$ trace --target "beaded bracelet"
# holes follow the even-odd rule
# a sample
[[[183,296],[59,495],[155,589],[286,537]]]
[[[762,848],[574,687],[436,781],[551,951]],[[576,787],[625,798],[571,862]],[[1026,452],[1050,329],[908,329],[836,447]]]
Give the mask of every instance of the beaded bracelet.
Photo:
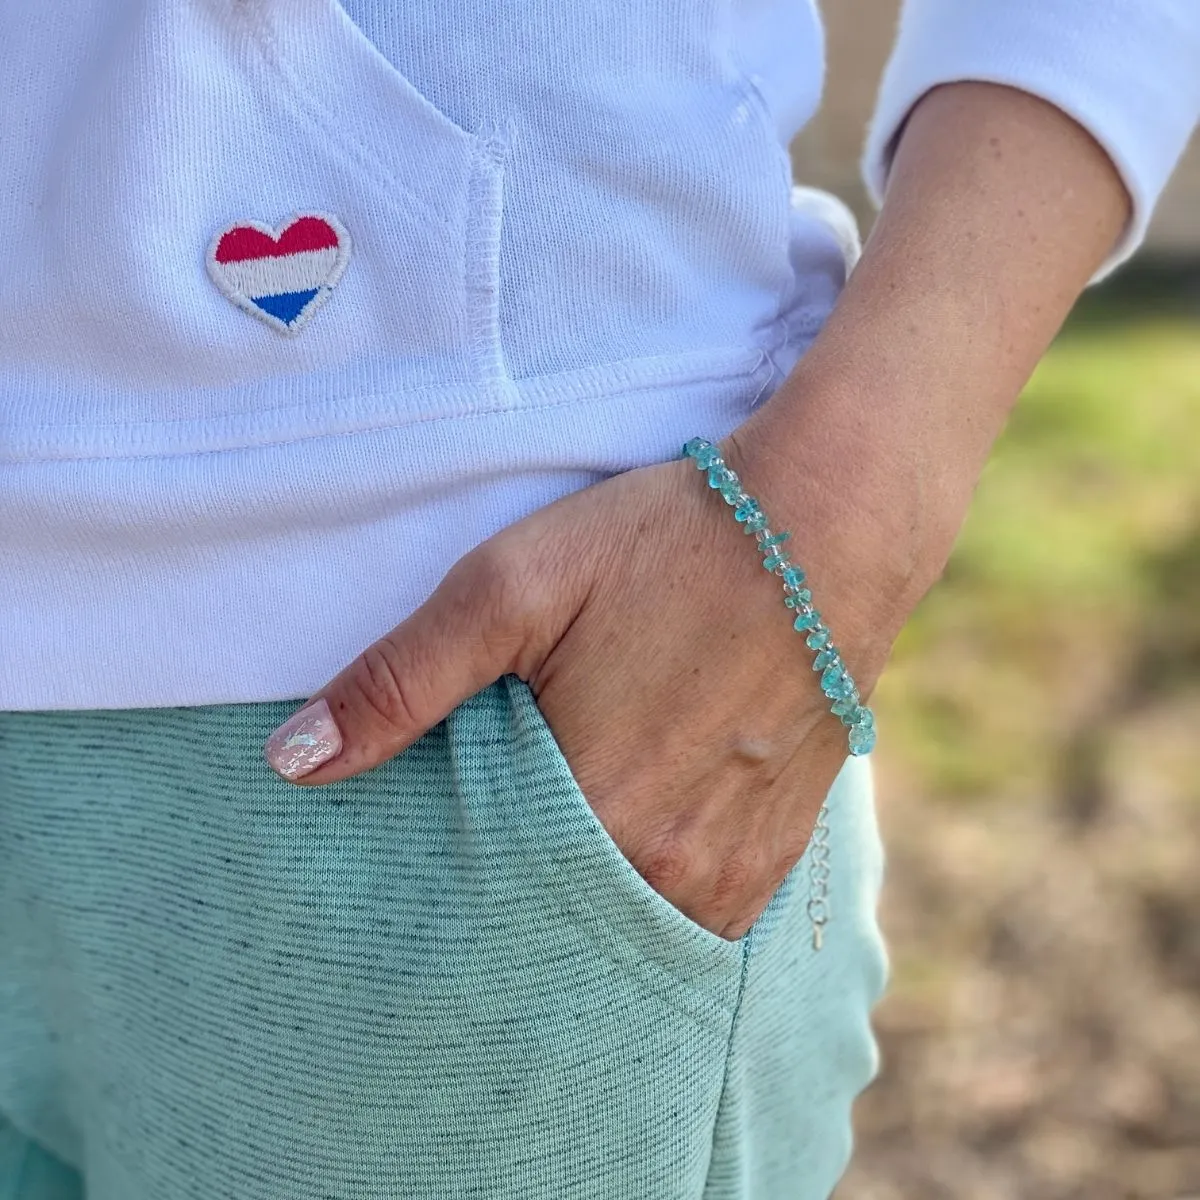
[[[792,627],[806,635],[806,644],[815,654],[813,669],[821,672],[821,689],[832,702],[831,710],[848,728],[849,751],[853,755],[865,755],[871,751],[876,741],[875,717],[871,709],[861,704],[858,690],[817,610],[812,604],[812,592],[804,586],[806,574],[799,566],[792,564],[782,546],[792,535],[787,530],[774,534],[756,499],[742,491],[740,479],[725,463],[718,449],[708,441],[699,437],[690,439],[683,447],[683,456],[692,457],[698,469],[708,470],[708,482],[734,510],[735,520],[744,525],[744,533],[755,533],[759,552],[764,555],[763,568],[783,578],[784,604],[796,612]]]

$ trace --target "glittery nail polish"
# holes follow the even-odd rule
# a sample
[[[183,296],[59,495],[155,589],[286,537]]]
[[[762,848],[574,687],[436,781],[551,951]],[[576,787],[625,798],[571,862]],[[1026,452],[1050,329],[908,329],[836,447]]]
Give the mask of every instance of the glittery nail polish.
[[[319,699],[304,706],[272,733],[264,747],[265,756],[272,768],[290,782],[308,774],[337,754],[342,749],[342,738],[325,699]]]

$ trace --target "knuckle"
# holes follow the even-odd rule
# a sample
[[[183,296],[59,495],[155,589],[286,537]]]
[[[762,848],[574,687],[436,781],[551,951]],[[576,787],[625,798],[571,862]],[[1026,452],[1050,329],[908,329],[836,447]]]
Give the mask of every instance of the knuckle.
[[[468,580],[474,620],[470,623],[481,652],[492,661],[514,662],[543,645],[547,631],[552,625],[553,599],[534,565],[507,554],[489,553],[471,566],[472,576]],[[527,672],[534,668],[535,663],[523,662],[520,668]]]
[[[418,723],[410,694],[404,681],[405,673],[399,668],[398,653],[392,643],[384,639],[374,644],[361,654],[351,670],[350,684],[364,709],[376,720],[393,729],[409,729]]]
[[[644,880],[657,892],[664,896],[675,892],[689,879],[693,867],[692,856],[678,838],[672,837],[657,842],[643,854],[637,867]]]
[[[720,863],[713,880],[710,891],[713,903],[720,908],[742,905],[760,883],[760,867],[754,856],[743,853],[733,853],[724,858]]]
[[[538,607],[539,591],[535,572],[499,546],[486,541],[460,562],[461,570],[458,586],[460,601],[482,615],[486,627],[500,631],[522,628]]]

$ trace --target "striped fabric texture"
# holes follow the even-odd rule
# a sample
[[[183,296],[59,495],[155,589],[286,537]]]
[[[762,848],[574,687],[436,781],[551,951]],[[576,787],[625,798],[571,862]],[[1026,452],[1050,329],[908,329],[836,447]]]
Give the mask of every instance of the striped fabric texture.
[[[295,704],[0,714],[0,1198],[23,1200],[117,1200],[445,1200],[449,1197],[520,1197],[524,1200],[826,1200],[848,1161],[851,1103],[877,1067],[868,1017],[886,973],[875,913],[881,868],[869,759],[848,759],[831,792],[833,918],[821,953],[812,951],[806,858],[796,867],[747,938],[729,943],[691,922],[644,883],[596,820],[525,683],[507,675],[463,704],[400,757],[360,778],[312,791],[285,785],[261,761],[261,743]]]

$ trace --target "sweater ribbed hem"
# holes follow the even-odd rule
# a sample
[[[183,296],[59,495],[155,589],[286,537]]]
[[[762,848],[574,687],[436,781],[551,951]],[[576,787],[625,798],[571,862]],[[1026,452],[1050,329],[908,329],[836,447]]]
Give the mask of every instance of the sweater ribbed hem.
[[[722,437],[741,423],[776,378],[765,352],[744,347],[711,353],[704,362],[631,364],[518,387],[520,403],[435,419],[380,424],[369,419],[317,436],[197,454],[25,462],[5,472],[0,507],[14,518],[2,538],[20,569],[0,577],[0,625],[6,640],[0,666],[0,709],[126,708],[260,701],[305,697],[427,598],[453,562],[496,531],[564,495],[615,473],[674,458],[689,436]]]

